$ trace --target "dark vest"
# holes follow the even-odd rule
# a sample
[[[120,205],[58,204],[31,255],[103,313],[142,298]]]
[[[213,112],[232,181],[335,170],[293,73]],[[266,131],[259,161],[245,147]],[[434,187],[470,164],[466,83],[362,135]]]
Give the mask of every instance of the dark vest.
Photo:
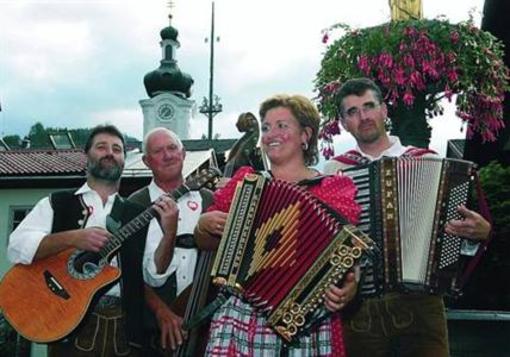
[[[161,299],[169,306],[176,299],[177,285],[176,275],[174,272],[161,287],[151,287]],[[141,188],[129,196],[128,201],[133,202],[144,207],[149,207],[151,203],[148,187]],[[145,327],[150,330],[157,329],[157,323],[153,313],[146,306],[145,313]],[[202,213],[212,202],[212,192],[207,189],[201,189],[200,194],[202,198]]]
[[[117,256],[122,273],[120,281],[121,285],[122,307],[125,312],[128,338],[131,343],[142,346],[143,338],[141,328],[143,320],[144,290],[142,267],[147,231],[147,226],[136,234],[128,239],[121,247]],[[52,232],[58,232],[82,228],[85,226],[89,213],[80,196],[73,193],[76,191],[61,191],[50,194],[50,200],[54,213]],[[122,225],[126,224],[144,210],[143,207],[117,196],[111,214],[112,218]]]

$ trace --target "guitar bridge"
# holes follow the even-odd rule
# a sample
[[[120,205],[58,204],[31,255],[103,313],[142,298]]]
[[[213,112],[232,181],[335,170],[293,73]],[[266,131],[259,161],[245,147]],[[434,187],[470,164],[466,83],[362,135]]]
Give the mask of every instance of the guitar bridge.
[[[57,280],[48,270],[44,271],[44,275],[47,287],[56,295],[66,300],[70,298],[70,296],[68,293]]]

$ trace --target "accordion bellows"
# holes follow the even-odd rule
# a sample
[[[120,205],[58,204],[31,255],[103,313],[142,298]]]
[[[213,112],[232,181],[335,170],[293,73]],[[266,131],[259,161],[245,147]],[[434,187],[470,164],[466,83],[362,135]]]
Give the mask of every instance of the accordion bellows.
[[[256,308],[266,313],[269,325],[285,339],[289,341],[301,331],[310,326],[318,316],[323,304],[323,295],[330,284],[339,282],[345,273],[358,261],[369,256],[364,253],[376,248],[372,241],[353,226],[349,225],[311,194],[301,187],[278,180],[270,180],[260,175],[248,175],[237,187],[212,271],[213,281],[247,300]]]
[[[368,275],[362,288],[362,296],[372,296],[393,291],[419,291],[429,293],[445,293],[458,294],[457,277],[462,274],[463,264],[461,249],[464,239],[446,233],[444,229],[447,222],[453,219],[463,219],[457,211],[458,205],[466,203],[473,178],[474,163],[468,161],[427,157],[402,157],[398,158],[383,158],[366,165],[344,170],[344,174],[352,178],[358,189],[356,200],[363,208],[359,227],[373,238],[382,253],[377,265],[366,270]]]

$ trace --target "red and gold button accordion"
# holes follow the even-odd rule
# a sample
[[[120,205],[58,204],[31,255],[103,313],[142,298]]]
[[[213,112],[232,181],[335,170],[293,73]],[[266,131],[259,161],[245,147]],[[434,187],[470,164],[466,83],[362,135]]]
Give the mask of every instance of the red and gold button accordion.
[[[351,177],[358,188],[356,200],[362,207],[359,228],[369,235],[377,244],[382,255],[373,266],[363,270],[366,275],[361,291],[362,296],[377,296],[387,292],[398,291],[417,291],[435,294],[444,293],[455,295],[459,293],[458,279],[465,265],[464,259],[461,255],[461,245],[469,243],[460,237],[447,234],[443,229],[448,221],[462,218],[457,211],[458,205],[466,203],[473,180],[474,164],[468,161],[452,159],[399,157],[401,158],[383,158],[368,164],[344,170],[344,175]]]
[[[323,304],[323,297],[329,285],[338,283],[353,265],[369,259],[376,247],[370,238],[342,218],[302,187],[278,180],[269,179],[261,175],[249,175],[238,184],[212,270],[213,282],[228,291],[244,298],[253,306],[266,314],[269,326],[287,341],[291,341],[295,336],[326,314]]]

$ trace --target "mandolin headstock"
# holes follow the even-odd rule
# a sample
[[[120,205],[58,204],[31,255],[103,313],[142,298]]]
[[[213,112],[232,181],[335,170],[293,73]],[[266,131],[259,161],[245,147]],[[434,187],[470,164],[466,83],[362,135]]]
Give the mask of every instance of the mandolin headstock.
[[[191,190],[198,190],[205,187],[206,188],[213,190],[215,189],[222,175],[221,171],[218,168],[212,167],[200,170],[198,173],[191,177],[186,180],[186,186]]]

